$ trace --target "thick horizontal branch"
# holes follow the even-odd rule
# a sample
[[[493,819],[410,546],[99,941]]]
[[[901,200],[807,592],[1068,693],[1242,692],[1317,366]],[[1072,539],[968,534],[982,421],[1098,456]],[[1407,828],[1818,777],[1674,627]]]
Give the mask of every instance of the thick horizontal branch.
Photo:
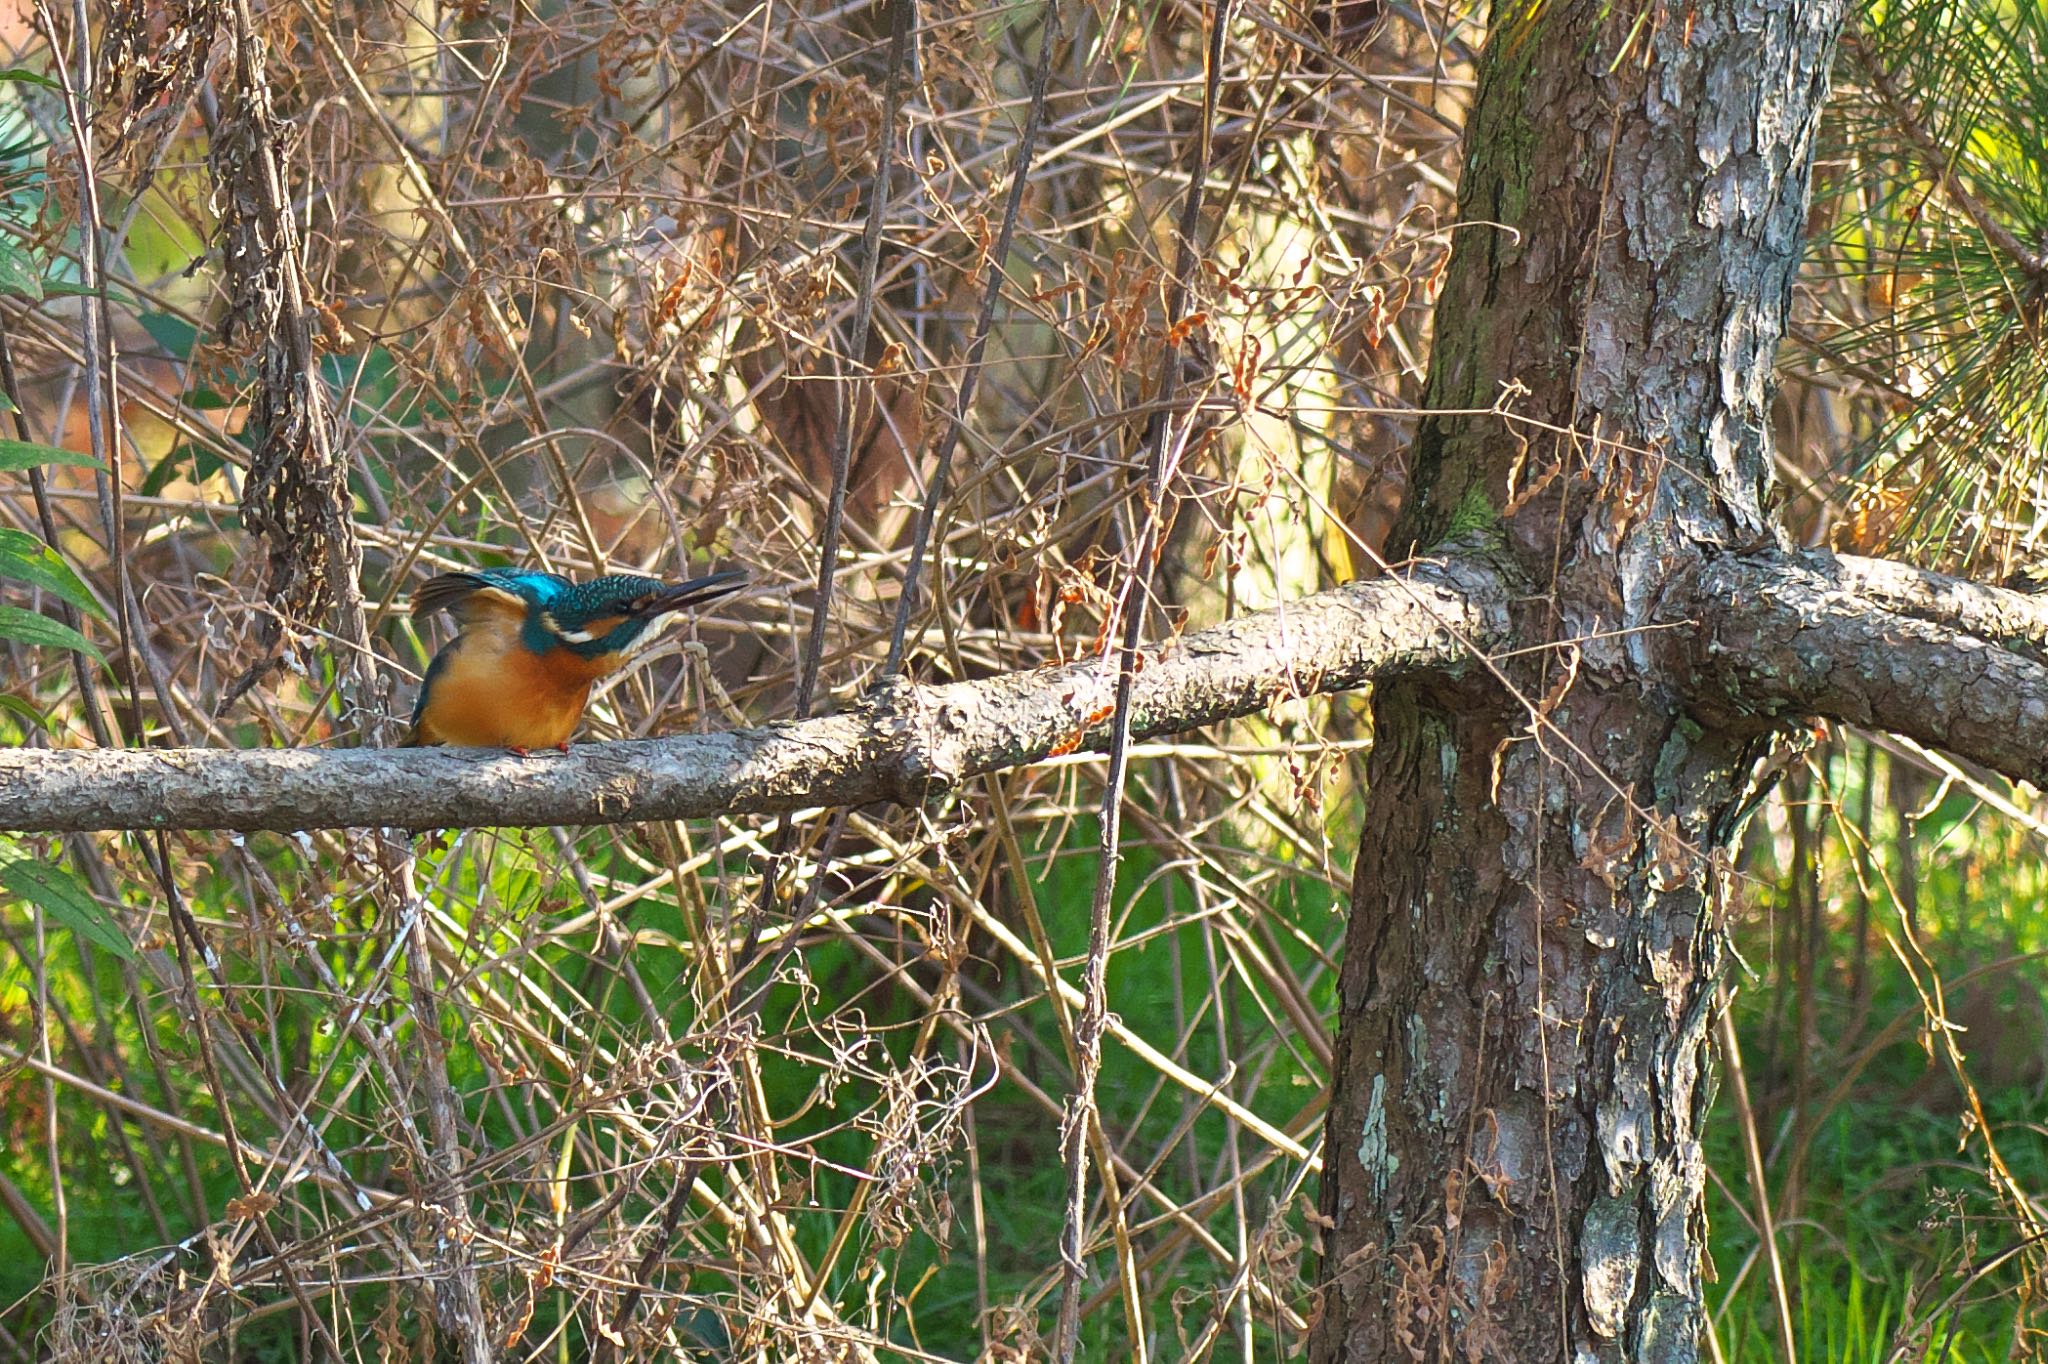
[[[1104,742],[1116,681],[1110,664],[1096,661],[937,686],[900,686],[839,715],[716,734],[597,744],[528,758],[477,750],[0,750],[0,828],[24,831],[158,829],[295,830],[319,828],[580,825],[786,811],[884,801],[918,804],[974,776]],[[1506,588],[1490,569],[1468,561],[1424,563],[1399,576],[1354,583],[1143,650],[1133,696],[1133,736],[1169,735],[1255,712],[1290,697],[1352,689],[1375,677],[1459,667],[1504,642],[1510,627]]]
[[[0,750],[0,829],[44,831],[568,825],[779,812],[815,806],[923,802],[972,777],[1105,742],[1115,680],[1108,664],[1096,661],[937,686],[900,686],[839,715],[715,734],[579,746],[567,756],[456,750]],[[2048,600],[1869,559],[1767,554],[1717,556],[1666,596],[1666,618],[1695,626],[1672,635],[1705,718],[1824,716],[1905,735],[2013,777],[2043,783],[2048,765]],[[1143,651],[1133,699],[1134,737],[1174,734],[1261,710],[1288,697],[1350,690],[1376,677],[1458,669],[1511,643],[1507,587],[1483,562],[1459,558],[1332,590]]]
[[[2008,648],[2040,663],[2048,663],[2048,597],[1942,575],[1890,560],[1849,556],[1828,556],[1814,560],[1823,567],[1830,564],[1840,586],[1887,611],[1932,623]]]
[[[1667,601],[1667,610],[1700,623],[1687,645],[1696,694],[1706,709],[1763,716],[1816,715],[1896,733],[1976,762],[2012,778],[2042,784],[2048,769],[2048,673],[2042,641],[2048,640],[2048,605],[2041,598],[1876,560],[1813,554],[1724,556],[1711,561]]]

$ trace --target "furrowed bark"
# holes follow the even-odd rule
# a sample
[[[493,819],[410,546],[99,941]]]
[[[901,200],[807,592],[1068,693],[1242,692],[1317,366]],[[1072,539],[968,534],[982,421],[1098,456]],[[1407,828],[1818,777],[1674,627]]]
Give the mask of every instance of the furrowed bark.
[[[1809,554],[1725,557],[1706,563],[1668,598],[1666,612],[1699,620],[1699,630],[1681,632],[1677,668],[1688,671],[1695,715],[1737,727],[1746,719],[1814,715],[1907,736],[2013,778],[2042,785],[2048,773],[2048,667],[2036,642],[2047,612],[2038,598],[1873,560]]]
[[[1539,649],[1506,665],[1520,699],[1482,681],[1399,680],[1378,688],[1367,808],[1340,984],[1340,1025],[1325,1153],[1323,1300],[1310,1345],[1313,1360],[1694,1361],[1703,1324],[1704,1170],[1700,1141],[1709,1017],[1723,951],[1714,912],[1716,854],[1730,846],[1770,724],[1696,721],[1661,604],[1670,586],[1712,558],[1772,548],[1767,390],[1801,244],[1815,131],[1841,11],[1836,0],[1705,0],[1659,22],[1589,0],[1497,7],[1467,133],[1460,228],[1439,309],[1427,407],[1515,416],[1431,416],[1418,430],[1410,497],[1392,547],[1434,544],[1455,529],[1488,525],[1528,592],[1515,612],[1522,645],[1581,640],[1568,657]]]
[[[448,750],[0,750],[0,829],[61,832],[147,828],[273,830],[376,826],[406,828],[609,823],[784,811],[879,801],[920,803],[973,776],[1104,742],[1115,683],[1110,666],[1094,661],[939,686],[898,686],[841,715],[718,734],[579,746],[567,756]],[[1483,560],[1424,562],[1398,575],[1356,583],[1142,650],[1132,707],[1132,734],[1140,738],[1175,733],[1259,710],[1290,697],[1348,690],[1376,677],[1467,667],[1478,652],[1502,647],[1509,623],[1506,588]]]

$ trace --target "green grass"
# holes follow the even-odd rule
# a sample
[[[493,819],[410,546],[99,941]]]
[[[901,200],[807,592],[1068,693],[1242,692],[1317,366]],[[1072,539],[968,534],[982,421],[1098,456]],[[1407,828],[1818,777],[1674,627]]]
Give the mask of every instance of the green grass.
[[[1923,1002],[1899,956],[1911,960],[1924,987],[2048,946],[2048,886],[2032,835],[1984,812],[1964,785],[1932,786],[1896,802],[1916,814],[1913,863],[1900,856],[1906,821],[1876,801],[1866,879],[1873,892],[1867,1004],[1851,999],[1855,828],[1866,772],[1898,774],[1835,754],[1809,792],[1826,918],[1816,957],[1815,1022],[1807,1064],[1813,1104],[1820,1104],[1855,1063],[1863,1063],[1842,1103],[1805,1119],[1813,1129],[1796,1204],[1786,1205],[1796,1034],[1788,1002],[1797,980],[1789,939],[1771,929],[1797,913],[1792,877],[1765,852],[1751,863],[1765,883],[1738,928],[1738,945],[1755,973],[1744,981],[1736,1018],[1765,1149],[1777,1152],[1770,1173],[1800,1358],[1816,1362],[2004,1360],[2039,1357],[2044,1342],[2027,1338],[2019,1310],[2026,1257],[1995,1265],[2024,1235],[1991,1183],[1983,1137],[1966,1118],[1960,1095],[1922,1045]],[[2039,1000],[2048,972],[2035,960],[1943,992],[1951,1015],[1974,1025],[1955,1035],[1983,1103],[1991,1137],[2018,1186],[2035,1195],[2048,1188],[2048,1131],[2042,1128],[2041,1078],[2014,1061],[2048,1053]],[[1776,1301],[1761,1260],[1735,1281],[1758,1241],[1744,1215],[1753,1205],[1728,1085],[1723,1085],[1708,1130],[1708,1161],[1724,1183],[1709,1186],[1712,1250],[1723,1279],[1714,1292],[1721,1347],[1730,1363],[1779,1359]],[[1917,870],[1909,943],[1906,909],[1889,898]],[[1877,1046],[1879,1032],[1896,1021],[1890,1045]]]
[[[1820,1362],[2015,1358],[2017,1261],[1969,1279],[2018,1235],[1986,1182],[1981,1144],[1965,1143],[1954,1104],[1926,1083],[1927,1061],[1909,1026],[1862,1071],[1845,1102],[1817,1116],[1796,1205],[1778,1208],[1801,1358]],[[822,1259],[875,1154],[888,1077],[907,1066],[925,1012],[905,978],[931,986],[940,972],[878,912],[854,926],[904,964],[887,974],[845,937],[817,936],[803,949],[803,978],[776,985],[762,1011],[761,1089],[785,1159],[790,1233],[807,1260]],[[188,897],[224,955],[241,1015],[293,1075],[329,1075],[314,1107],[365,1183],[401,1188],[408,1175],[384,1126],[394,1099],[372,1075],[340,1101],[336,1084],[360,1063],[359,1042],[336,1027],[334,1002],[302,987],[313,950],[348,993],[370,989],[389,950],[389,928],[365,902],[335,899],[333,872],[288,840],[255,840],[251,848],[286,894],[302,935],[277,932],[278,906],[247,907],[247,880],[192,859],[181,866]],[[457,969],[506,992],[523,969],[536,981],[591,982],[592,1007],[568,1021],[535,1023],[566,1048],[576,1032],[623,1051],[655,1036],[640,1002],[605,961],[595,929],[527,944],[586,905],[545,834],[467,837],[422,851],[420,882],[460,925]],[[1160,876],[1157,854],[1134,847],[1123,864],[1120,934],[1144,941],[1118,951],[1110,965],[1112,1007],[1128,1026],[1166,1049],[1185,1031],[1187,1066],[1208,1076],[1237,1061],[1236,1097],[1271,1120],[1290,1118],[1321,1084],[1236,987],[1232,1041],[1217,1041],[1201,924],[1151,932],[1193,906],[1186,882]],[[962,1137],[920,1173],[886,1232],[871,1203],[823,1291],[848,1309],[875,1299],[885,1336],[950,1358],[974,1358],[982,1347],[968,1154]],[[113,1120],[67,1087],[58,1094],[72,1256],[87,1265],[145,1253],[220,1218],[241,1187],[218,1146],[181,1147],[156,1128]],[[1007,1084],[984,1093],[973,1111],[987,1229],[986,1298],[1050,1331],[1056,1295],[1025,1302],[1055,1260],[1064,1182],[1057,1119]],[[1921,821],[1921,928],[1949,975],[2039,942],[2040,867],[1955,797]],[[65,939],[48,961],[51,991],[100,1054],[121,1054],[131,1069],[113,1087],[217,1130],[194,1034],[163,987]],[[1098,1092],[1111,1140],[1174,1202],[1210,1185],[1228,1150],[1226,1123],[1211,1111],[1183,1126],[1184,1096],[1111,1039]],[[1719,1345],[1730,1364],[1779,1358],[1775,1300],[1742,1211],[1751,1197],[1725,1084],[1709,1128],[1711,1235]],[[1738,944],[1755,969],[1737,1018],[1782,1202],[1790,1080],[1784,946],[1769,929],[1782,895],[1766,890],[1738,924]],[[1007,1011],[990,1034],[1022,1073],[1059,1100],[1067,1090],[1063,1040],[1028,975],[976,936],[966,1013]],[[670,1034],[688,1040],[702,995],[688,911],[667,892],[634,905],[634,967]],[[1054,950],[1077,980],[1094,877],[1092,825],[1083,819],[1032,843],[1033,892]],[[443,1010],[451,1076],[487,1149],[515,1141],[506,1105],[560,1075],[509,1083],[470,1045],[470,1014]],[[1149,1328],[1164,1345],[1200,1333],[1222,1286],[1213,1258],[1195,1250],[1150,1271],[1144,1287]],[[52,1207],[40,1078],[18,1070],[0,1081],[9,1123],[0,1169],[37,1208]],[[1835,911],[1822,952],[1813,1082],[1824,1092],[1851,1052],[1847,916]],[[2022,1187],[2048,1188],[2048,1147],[2031,1087],[1985,1088],[1993,1135]],[[1286,928],[1327,944],[1340,932],[1342,907],[1321,880],[1300,874],[1266,884]],[[1862,1037],[1919,1004],[1903,967],[1875,950]],[[12,1302],[35,1289],[44,1267],[14,1220],[0,1217],[0,1294]],[[17,1050],[32,1045],[30,970],[17,952],[0,972],[0,1027]],[[670,1273],[710,1307],[739,1300],[751,1263],[744,1255]],[[237,1336],[235,1360],[297,1358],[293,1313],[257,1320]],[[357,1322],[432,1312],[416,1292],[369,1284],[349,1291]],[[522,1165],[488,1195],[494,1216],[544,1219],[542,1187]],[[1085,1322],[1083,1358],[1118,1359],[1129,1351],[1123,1312],[1112,1302]],[[593,875],[639,878],[616,835],[581,834],[578,845]],[[404,1054],[413,1046],[401,969],[370,1015]],[[615,1117],[593,1110],[578,1120],[607,1160],[632,1146]],[[1292,1173],[1278,1164],[1252,1182],[1245,1203],[1256,1228]],[[1254,1312],[1259,1358],[1285,1359],[1300,1342]],[[569,1305],[560,1291],[539,1294],[527,1340],[541,1340]],[[1024,909],[1001,876],[987,882],[992,911],[1022,932]],[[628,1219],[658,1217],[664,1178],[628,1196]],[[32,1336],[49,1312],[38,1298],[7,1314],[9,1330]],[[821,1062],[824,1035],[860,1049],[836,1070]],[[208,1272],[200,1247],[166,1262],[194,1280]],[[1307,975],[1311,954],[1285,930],[1288,972]],[[932,892],[910,882],[904,912],[933,915]],[[592,1197],[587,1152],[570,1165],[580,1201]],[[276,1136],[259,1114],[235,1115],[252,1140]],[[1334,982],[1324,973],[1310,998],[1327,1016]],[[147,1169],[162,1228],[133,1172]],[[59,1063],[80,1065],[78,1048],[57,1038]],[[1303,1252],[1287,1272],[1313,1279],[1313,1258]],[[491,1288],[509,1297],[521,1281],[500,1276]],[[573,1333],[564,1347],[576,1359],[590,1343]],[[1850,883],[1829,863],[1831,891]],[[1228,1215],[1207,1224],[1227,1239]]]

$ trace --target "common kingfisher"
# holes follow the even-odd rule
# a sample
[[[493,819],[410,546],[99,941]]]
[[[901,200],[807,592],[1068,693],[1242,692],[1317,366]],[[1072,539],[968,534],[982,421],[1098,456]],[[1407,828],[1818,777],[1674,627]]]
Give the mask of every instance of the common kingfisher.
[[[413,595],[410,615],[417,621],[438,610],[452,609],[460,622],[459,633],[430,661],[403,746],[504,747],[521,754],[551,746],[566,752],[595,682],[623,668],[637,644],[668,614],[728,595],[743,586],[745,573],[730,570],[676,584],[621,574],[578,584],[546,571],[490,569],[436,576]]]

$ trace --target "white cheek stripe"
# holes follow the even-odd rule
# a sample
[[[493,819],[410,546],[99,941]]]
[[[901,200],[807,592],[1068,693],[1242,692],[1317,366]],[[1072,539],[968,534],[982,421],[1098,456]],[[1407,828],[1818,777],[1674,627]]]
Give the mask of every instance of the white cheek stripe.
[[[648,618],[646,626],[639,635],[627,643],[620,652],[629,656],[651,644],[658,634],[662,626],[673,613],[663,612],[658,615]]]
[[[565,642],[578,644],[591,642],[596,637],[588,631],[570,631],[562,629],[551,613],[543,612],[541,617],[542,623],[549,632]]]
[[[645,628],[636,636],[616,652],[623,656],[630,657],[645,648],[653,642],[663,626],[674,615],[674,610],[666,610],[645,619]]]

